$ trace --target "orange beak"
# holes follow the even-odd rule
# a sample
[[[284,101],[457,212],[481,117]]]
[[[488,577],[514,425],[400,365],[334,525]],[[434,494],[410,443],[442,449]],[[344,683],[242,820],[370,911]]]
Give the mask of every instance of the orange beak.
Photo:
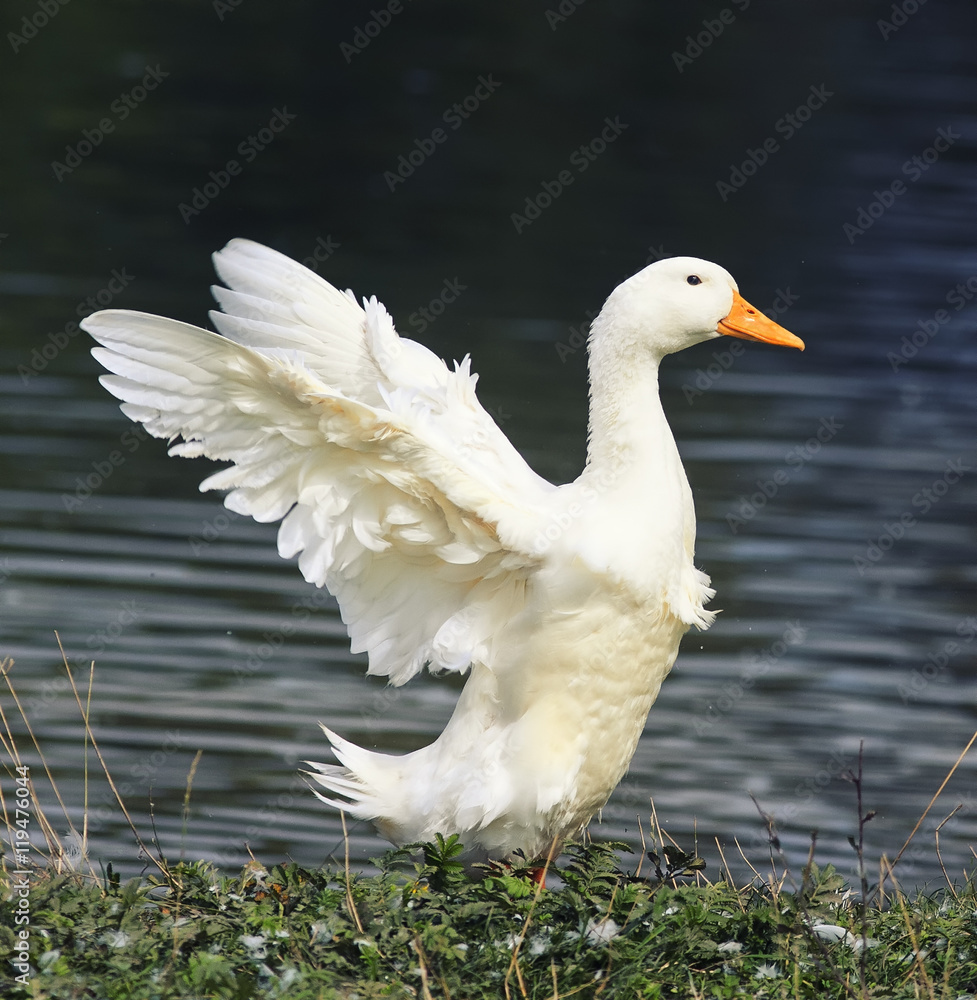
[[[738,292],[734,290],[732,307],[729,313],[718,325],[718,332],[741,339],[759,341],[784,346],[795,347],[803,351],[805,346],[803,341],[769,318],[747,302]]]

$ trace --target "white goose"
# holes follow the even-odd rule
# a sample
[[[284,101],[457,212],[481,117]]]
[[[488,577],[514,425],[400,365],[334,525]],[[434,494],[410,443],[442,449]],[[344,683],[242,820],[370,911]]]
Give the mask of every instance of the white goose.
[[[100,379],[128,416],[162,439],[184,438],[169,453],[233,463],[201,483],[201,489],[230,489],[224,505],[266,523],[283,518],[278,544],[281,557],[295,557],[306,580],[336,595],[355,651],[369,653],[369,670],[400,686],[423,668],[470,673],[454,713],[441,736],[431,745],[400,757],[368,751],[323,728],[341,765],[311,763],[327,804],[373,822],[395,844],[458,832],[466,845],[492,857],[548,855],[600,810],[627,769],[651,706],[688,627],[708,628],[716,614],[702,607],[715,593],[693,563],[695,524],[691,491],[659,400],[658,369],[663,356],[724,334],[802,348],[804,343],[741,299],[732,276],[716,264],[687,256],[655,262],[614,289],[590,333],[590,421],[587,465],[574,483],[554,487],[532,471],[478,402],[467,356],[453,371],[425,347],[398,336],[388,313],[375,298],[358,302],[292,260],[250,241],[235,239],[213,258],[224,287],[213,288],[223,312],[210,313],[219,334],[158,316],[119,310],[97,312],[81,324],[101,346],[92,353],[112,373]]]

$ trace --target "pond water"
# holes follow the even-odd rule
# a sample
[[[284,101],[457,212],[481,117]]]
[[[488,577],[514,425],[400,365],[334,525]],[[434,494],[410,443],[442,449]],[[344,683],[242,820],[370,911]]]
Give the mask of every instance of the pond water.
[[[11,677],[75,827],[81,828],[87,766],[91,857],[138,872],[132,837],[85,741],[55,631],[84,693],[94,659],[91,717],[100,748],[141,834],[165,850],[236,867],[248,857],[316,864],[344,852],[340,819],[311,796],[299,773],[302,761],[327,755],[319,722],[366,746],[405,752],[433,741],[451,713],[461,682],[423,676],[402,689],[384,688],[351,653],[335,605],[275,554],[275,528],[235,516],[195,488],[212,466],[174,459],[121,416],[71,323],[103,288],[116,304],[204,323],[208,252],[236,234],[263,239],[302,259],[332,234],[342,246],[319,273],[386,301],[400,329],[451,359],[471,352],[482,400],[540,475],[562,483],[577,475],[585,453],[586,385],[580,326],[615,284],[659,252],[702,252],[731,268],[745,294],[808,342],[805,354],[716,341],[667,361],[662,396],[697,498],[699,564],[711,574],[722,613],[710,631],[690,634],[652,712],[630,771],[590,832],[639,845],[653,806],[662,829],[719,868],[718,841],[736,873],[767,857],[763,827],[750,793],[777,821],[784,848],[798,870],[818,829],[817,857],[852,873],[856,807],[849,772],[864,741],[864,803],[879,812],[866,829],[870,858],[896,854],[977,726],[977,341],[974,27],[964,4],[950,4],[892,38],[830,3],[798,56],[770,47],[782,86],[768,95],[754,76],[725,90],[733,49],[679,77],[670,54],[696,21],[645,22],[628,6],[562,27],[567,51],[530,60],[529,21],[514,11],[450,28],[465,54],[458,66],[440,49],[417,59],[344,66],[336,50],[356,22],[301,22],[332,48],[328,69],[270,54],[248,95],[247,43],[267,28],[244,4],[218,45],[214,23],[181,40],[175,25],[117,19],[111,31],[69,8],[98,54],[82,66],[53,27],[21,54],[23,106],[41,108],[42,138],[14,151],[18,190],[0,272],[6,304],[0,353],[0,655],[16,660]],[[61,181],[32,175],[98,117],[103,95],[154,52],[175,76],[126,136]],[[174,207],[225,158],[223,139],[269,98],[300,109],[292,132],[203,218],[183,227]],[[959,804],[939,835],[944,861],[956,876],[971,862],[977,827],[977,756],[966,757],[900,867],[904,881],[930,881],[940,874],[932,830]],[[506,66],[499,98],[401,192],[381,178],[481,65]],[[577,137],[618,110],[631,127],[551,213],[516,238],[509,215],[564,165]],[[582,97],[571,73],[590,29],[619,47],[620,76]],[[778,156],[726,200],[716,187],[770,132],[782,138]],[[328,203],[309,163],[317,136],[334,133],[354,111],[372,123],[330,150]],[[789,144],[775,124],[825,78],[837,92]],[[646,86],[638,43],[623,43],[629,16],[667,33]],[[458,274],[466,293],[420,336],[415,314]],[[90,90],[72,104],[44,73],[62,53]],[[386,846],[367,824],[352,824],[348,843],[353,864],[365,864]],[[752,43],[795,37],[776,17],[750,26]],[[7,693],[3,708],[26,757],[40,764]],[[433,40],[432,22],[404,18],[402,42]],[[58,831],[68,829],[43,781],[38,783]],[[182,814],[189,769],[200,750],[187,817]],[[554,106],[553,134],[539,137],[539,117]],[[157,169],[160,135],[175,143]],[[608,47],[586,78],[615,61]],[[338,93],[341,112],[315,103]]]

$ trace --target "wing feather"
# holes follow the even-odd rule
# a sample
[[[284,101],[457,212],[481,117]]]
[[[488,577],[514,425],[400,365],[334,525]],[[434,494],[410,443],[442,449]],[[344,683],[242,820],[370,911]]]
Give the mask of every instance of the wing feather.
[[[233,288],[215,293],[226,312],[214,316],[221,335],[149,314],[112,310],[91,315],[82,325],[101,346],[92,351],[109,372],[101,381],[121,401],[123,412],[171,444],[171,455],[202,456],[232,463],[205,479],[200,488],[226,490],[225,505],[266,522],[282,520],[277,544],[282,557],[295,557],[306,579],[336,595],[355,652],[368,652],[371,671],[399,685],[422,668],[461,670],[485,647],[495,627],[518,610],[528,574],[538,563],[532,544],[555,488],[532,472],[477,401],[467,358],[452,371],[424,347],[398,337],[388,313],[374,298],[360,305],[290,259],[248,241],[234,240],[215,257],[218,273]]]

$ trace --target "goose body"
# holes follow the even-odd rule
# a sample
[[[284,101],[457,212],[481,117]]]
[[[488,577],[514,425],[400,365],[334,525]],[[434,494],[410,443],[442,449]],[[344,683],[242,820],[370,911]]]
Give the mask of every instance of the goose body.
[[[695,522],[692,495],[658,395],[658,366],[664,355],[724,334],[804,348],[802,342],[747,304],[724,268],[696,258],[670,258],[651,265],[617,287],[590,328],[590,442],[586,467],[575,482],[556,487],[535,475],[478,402],[467,358],[451,370],[425,347],[397,336],[391,318],[375,298],[360,303],[281,254],[249,241],[233,240],[213,258],[225,286],[213,289],[223,311],[211,313],[219,334],[149,314],[112,310],[95,313],[81,324],[100,345],[92,353],[110,371],[101,381],[152,435],[173,441],[170,454],[228,461],[201,489],[228,489],[225,506],[263,521],[281,521],[279,553],[297,559],[304,578],[336,595],[355,652],[367,652],[370,671],[399,686],[423,668],[469,674],[447,728],[433,744],[400,757],[365,750],[323,727],[340,764],[310,763],[320,799],[376,825],[395,844],[458,832],[465,844],[492,857],[545,855],[588,823],[626,772],[647,716],[687,629],[711,625],[709,578],[694,567]]]

